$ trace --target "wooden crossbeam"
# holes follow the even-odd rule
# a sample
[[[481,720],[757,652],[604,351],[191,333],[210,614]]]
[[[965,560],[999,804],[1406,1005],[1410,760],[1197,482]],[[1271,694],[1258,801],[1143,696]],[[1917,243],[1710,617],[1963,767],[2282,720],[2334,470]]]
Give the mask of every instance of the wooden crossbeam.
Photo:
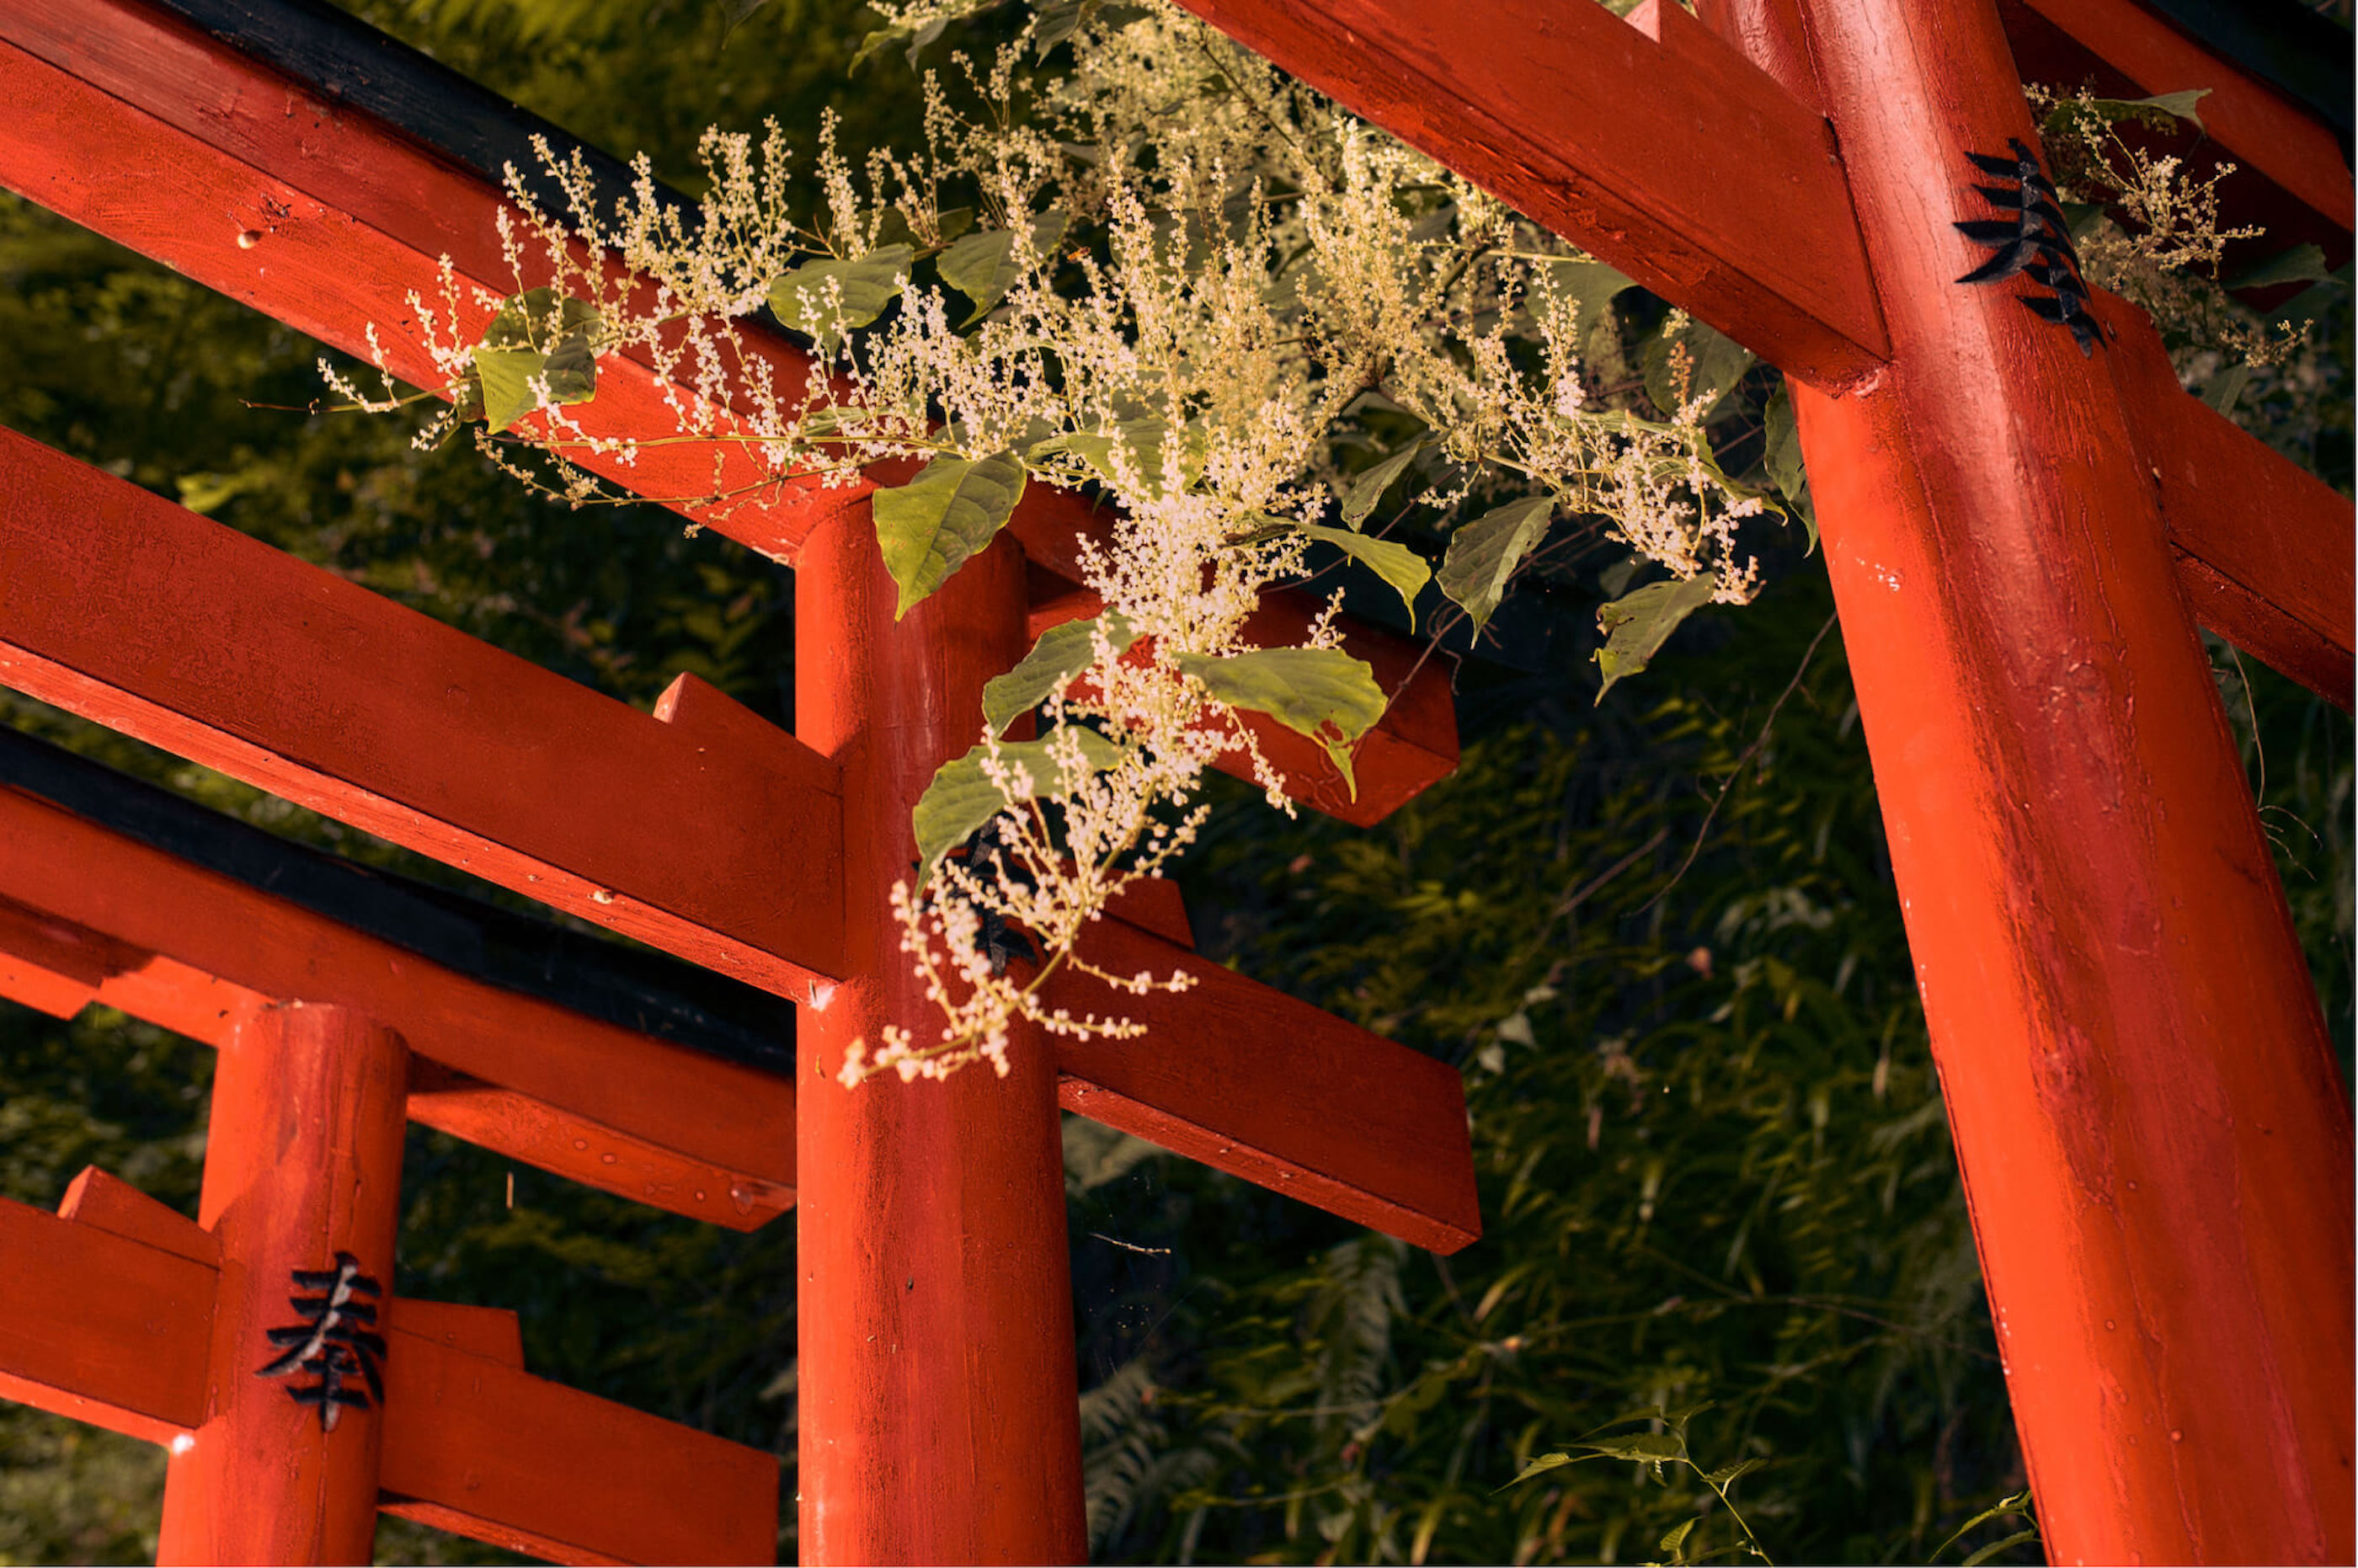
[[[1836,388],[1870,373],[1889,352],[1837,154],[1823,118],[1674,5],[1648,2],[1626,22],[1590,1],[1508,0],[1452,8],[1407,0],[1184,0],[1189,8],[1233,38],[1813,384]]]
[[[1142,1042],[1056,1040],[1059,1098],[1063,1106],[1211,1166],[1439,1253],[1457,1252],[1482,1234],[1462,1081],[1457,1069],[1211,962],[1136,925],[1106,921],[1092,928],[1080,951],[1096,967],[1118,975],[1184,971],[1197,983],[1188,991],[1113,999],[1116,1010],[1150,1026]],[[1044,988],[1048,1005],[1103,1012],[1109,1001],[1096,982],[1065,972]]]
[[[1738,340],[1799,380],[1833,391],[1870,372],[1889,353],[1843,172],[1818,108],[1743,58],[1677,5],[1648,0],[1624,23],[1595,4],[1519,0],[1463,9],[1401,0],[1186,0],[1207,21]],[[2241,438],[2212,411],[2180,394],[2179,402],[2150,401],[2157,449],[2169,453],[2162,497],[2185,592],[2220,633],[2331,697],[2349,686],[2330,668],[2350,644],[2313,614],[2319,589],[2349,579],[2347,513],[2331,527],[2314,481],[2284,457]],[[2271,164],[2326,208],[2334,179],[2345,227],[2350,198],[2328,135],[2223,66],[2172,86],[2224,84],[2223,124],[2254,146],[2284,135]],[[2223,524],[2216,507],[2226,497],[2237,515],[2256,519],[2258,496],[2291,499],[2289,520]],[[2054,15],[2110,8],[2127,0],[2038,0]],[[2303,546],[2283,554],[2249,546],[2263,538]],[[1805,60],[1784,73],[1795,90],[1805,85]],[[1714,13],[1748,9],[1704,0]]]
[[[2178,29],[2136,0],[1999,0],[2007,37],[2023,80],[2070,89],[2093,81],[2101,92],[2134,97],[2207,88],[2199,106],[2205,137],[2240,167],[2221,191],[2231,223],[2257,220],[2268,230],[2266,245],[2276,251],[2305,239],[2320,243],[2332,265],[2349,259],[2354,205],[2350,167],[2336,132],[2310,110]],[[2348,79],[2349,37],[2340,32],[2338,70]],[[2331,23],[2318,19],[2329,40],[2335,35]]]
[[[784,996],[839,975],[840,897],[833,868],[841,816],[833,766],[704,683],[684,675],[653,718],[23,438],[0,430],[0,682],[546,903]]]
[[[399,1032],[413,1049],[410,1118],[576,1182],[731,1228],[752,1229],[793,1206],[795,1177],[793,1093],[790,1081],[481,982],[233,879],[196,867],[17,790],[0,788],[0,993],[63,1016],[94,1000],[220,1048],[243,1008],[275,1000],[341,1003]]]
[[[235,1019],[256,1001],[296,999],[342,1005],[401,1033],[412,1051],[409,1118],[557,1174],[676,1213],[745,1230],[768,1222],[795,1199],[794,1083],[789,1078],[640,1033],[472,978],[243,881],[200,867],[19,789],[0,787],[0,994],[64,1016],[97,1000],[213,1046],[226,1044]],[[1056,1000],[1080,1012],[1118,1004],[1155,1026],[1148,1045],[1065,1043],[1057,1061],[1065,1106],[1254,1183],[1437,1250],[1454,1251],[1479,1234],[1460,1087],[1454,1069],[1194,955],[1185,913],[1172,884],[1152,879],[1133,888],[1093,932],[1087,954],[1113,973],[1185,968],[1201,983],[1184,998],[1109,999],[1088,981],[1065,981]]]
[[[376,120],[289,80],[178,20],[131,0],[85,0],[67,7],[0,0],[0,90],[12,110],[0,123],[0,184],[325,342],[364,355],[373,323],[392,372],[421,386],[439,384],[406,296],[437,297],[444,255],[463,280],[503,295],[516,287],[500,253],[495,219],[504,202],[493,183],[443,160]],[[872,485],[771,484],[741,449],[693,446],[648,448],[632,466],[584,453],[582,466],[657,503],[753,486],[725,508],[674,507],[776,560],[792,564],[813,527],[845,506],[861,504]],[[1455,758],[1454,718],[1446,749],[1434,746],[1430,714],[1446,710],[1447,675],[1431,667],[1419,670],[1401,701],[1424,716],[1381,719],[1358,766],[1370,800],[1404,800],[1439,778]],[[670,398],[698,395],[658,376],[646,361],[621,358],[602,371],[596,400],[568,411],[594,435],[625,435],[671,427]],[[1269,752],[1302,752],[1290,785],[1317,807],[1346,799],[1347,820],[1369,820],[1369,806],[1349,804],[1325,760],[1272,722],[1253,719]],[[1027,547],[1047,546],[1090,510],[1076,498],[1037,486],[1018,516]],[[786,390],[811,373],[808,357],[784,338],[749,324],[741,341]],[[1272,612],[1291,622],[1315,612],[1302,595],[1280,595]],[[1397,640],[1347,625],[1345,645],[1356,653]],[[1070,576],[1070,539],[1042,551]],[[479,331],[489,314],[469,304],[467,325]],[[378,64],[401,69],[395,51]]]
[[[773,1456],[526,1374],[514,1313],[395,1298],[387,1305],[382,1510],[560,1563],[771,1563],[775,1549],[778,1470]],[[0,1205],[0,1396],[167,1445],[196,1439],[205,1422],[205,1390],[221,1254],[210,1231],[93,1169],[77,1178],[57,1217],[9,1199]]]
[[[2158,488],[2180,586],[2202,625],[2346,710],[2353,706],[2353,601],[2358,601],[2358,561],[2353,561],[2352,503],[2182,390],[2153,323],[2134,305],[2100,290],[2095,308],[2114,337],[2108,351],[2139,449]]]

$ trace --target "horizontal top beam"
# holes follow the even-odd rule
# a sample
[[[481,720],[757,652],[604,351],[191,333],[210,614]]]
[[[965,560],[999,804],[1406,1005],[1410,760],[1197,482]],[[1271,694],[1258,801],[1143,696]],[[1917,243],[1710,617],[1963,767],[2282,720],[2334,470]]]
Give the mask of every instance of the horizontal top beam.
[[[365,354],[373,324],[393,373],[423,386],[438,383],[406,298],[438,296],[439,258],[448,256],[460,278],[499,294],[514,287],[497,241],[503,194],[483,164],[530,163],[529,136],[548,128],[346,16],[287,1],[192,0],[163,9],[127,0],[89,0],[66,7],[0,0],[0,88],[13,110],[0,124],[0,184],[347,352]],[[768,484],[719,510],[675,503],[675,509],[789,565],[812,528],[842,507],[861,504],[873,485]],[[649,448],[628,468],[590,453],[583,464],[622,487],[663,503],[764,481],[743,449],[686,446]],[[598,398],[568,412],[594,434],[621,435],[670,427],[670,399],[697,394],[657,376],[646,362],[619,357],[602,370]],[[1376,799],[1404,800],[1446,771],[1423,730],[1394,746],[1402,719],[1387,713],[1360,766]],[[1090,509],[1075,496],[1036,486],[1018,513],[1025,547],[1069,577],[1073,553],[1055,534]],[[776,333],[748,322],[741,341],[791,393],[812,371],[805,351]],[[1329,764],[1306,752],[1288,787],[1321,808],[1340,795]],[[1446,711],[1446,673],[1419,668],[1409,699]],[[550,138],[561,156],[579,147],[611,181],[618,166],[558,132]],[[236,30],[291,79],[208,33]],[[1346,647],[1398,640],[1345,624]],[[1349,803],[1347,820],[1373,820],[1372,804]],[[481,330],[488,312],[465,304],[468,330]],[[394,116],[391,124],[351,106],[356,99]],[[1276,594],[1301,620],[1305,599]],[[1252,722],[1284,750],[1273,725]],[[1454,718],[1445,760],[1455,760]]]
[[[1833,134],[1823,118],[1678,7],[1649,0],[1626,23],[1592,0],[1490,0],[1470,6],[1416,0],[1184,0],[1190,10],[1280,66],[1805,381],[1832,391],[1862,378],[1889,353]]]
[[[840,975],[839,803],[834,765],[693,676],[683,676],[651,717],[22,437],[0,432],[0,682],[547,903],[784,996]]]

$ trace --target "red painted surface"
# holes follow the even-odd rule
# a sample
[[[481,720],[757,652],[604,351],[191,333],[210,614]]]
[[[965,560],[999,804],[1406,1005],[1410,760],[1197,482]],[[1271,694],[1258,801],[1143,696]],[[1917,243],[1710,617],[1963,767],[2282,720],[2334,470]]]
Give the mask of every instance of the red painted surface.
[[[1081,951],[1112,974],[1189,972],[1199,983],[1187,992],[1117,997],[1086,976],[1052,976],[1044,1000],[1078,1014],[1113,1012],[1147,1023],[1151,1033],[1138,1041],[1053,1041],[1063,1106],[1211,1166],[1441,1253],[1455,1252],[1479,1237],[1481,1226],[1461,1076],[1456,1069],[1120,923],[1092,926]]]
[[[512,1334],[514,1315],[404,1299],[396,1303],[386,1365],[382,1510],[557,1563],[766,1564],[775,1561],[780,1471],[775,1456],[531,1376],[523,1370],[521,1354],[486,1333]],[[508,1322],[453,1325],[470,1312]]]
[[[13,975],[102,1002],[213,1046],[226,1044],[241,1010],[284,999],[339,1003],[376,1019],[419,1044],[411,1056],[410,1118],[583,1184],[714,1223],[752,1229],[793,1204],[793,1089],[780,1078],[477,981],[233,880],[218,876],[16,791],[0,789],[0,993],[19,999]]]
[[[2156,484],[2180,586],[2202,625],[2348,710],[2353,703],[2353,606],[2358,604],[2351,502],[2182,390],[2151,321],[2133,305],[2100,292],[2095,308],[2115,336],[2105,360],[2120,395],[2140,461]]]
[[[394,373],[421,385],[436,379],[406,297],[438,297],[438,257],[450,256],[460,280],[501,294],[514,288],[497,245],[498,191],[362,114],[320,99],[185,25],[130,0],[81,0],[71,6],[0,0],[0,92],[12,110],[0,123],[0,184],[347,352],[364,355],[373,321]],[[795,483],[762,491],[721,509],[676,508],[777,560],[792,562],[811,527],[864,499],[866,488]],[[1387,716],[1359,764],[1366,800],[1405,799],[1435,778],[1429,712],[1446,706],[1446,676],[1433,669],[1418,677],[1424,722],[1395,757],[1393,717]],[[668,397],[697,395],[634,361],[607,366],[595,401],[569,411],[593,435],[670,429]],[[690,446],[649,449],[633,468],[585,455],[585,466],[657,503],[714,490],[712,449]],[[1069,528],[1090,512],[1081,499],[1037,486],[1020,514],[1027,543],[1070,560]],[[789,389],[808,374],[808,360],[786,341],[749,326],[741,341]],[[761,479],[734,447],[723,451],[719,485],[732,490]],[[1324,775],[1325,761],[1306,747],[1301,760],[1305,785]],[[1455,765],[1454,728],[1444,755]],[[489,315],[470,307],[475,328]],[[1347,819],[1369,819],[1362,804]]]
[[[1002,540],[902,622],[865,511],[818,529],[806,543],[797,583],[796,711],[803,734],[844,769],[847,960],[852,978],[798,1020],[800,1548],[806,1563],[1079,1562],[1085,1553],[1072,1314],[1054,1054],[1046,1040],[1019,1036],[1005,1079],[974,1068],[942,1083],[876,1082],[847,1090],[834,1077],[853,1038],[877,1043],[885,1022],[925,1031],[932,1011],[899,948],[885,894],[915,861],[908,813],[939,765],[973,744],[981,686],[1025,651],[1022,558]]]
[[[222,1263],[200,1426],[168,1457],[159,1563],[365,1563],[372,1560],[384,1410],[345,1409],[333,1433],[324,1430],[319,1412],[289,1398],[290,1382],[254,1375],[279,1354],[265,1333],[293,1324],[291,1271],[333,1270],[337,1252],[352,1253],[385,1297],[391,1295],[404,1127],[405,1052],[400,1037],[341,1007],[279,1004],[246,1015],[221,1055],[213,1085],[200,1220],[220,1241]]]
[[[2351,1127],[2308,974],[2165,541],[2151,474],[2139,470],[2109,347],[2090,361],[1999,288],[1953,284],[1981,254],[1949,226],[1976,210],[1965,154],[2030,134],[1994,6],[1985,0],[1806,0],[1813,61],[1845,156],[1892,335],[1894,362],[1877,386],[1849,397],[1797,393],[1801,430],[1926,1010],[2051,1562],[2348,1562],[2352,1543]]]
[[[2133,0],[2001,0],[2001,10],[2022,79],[2071,88],[2079,86],[2088,75],[2080,54],[2120,75],[2120,86],[2105,81],[2101,89],[2137,97],[2206,88],[2198,108],[2206,138],[2246,172],[2228,188],[2263,178],[2342,238],[2326,247],[2334,263],[2348,259],[2354,201],[2350,169],[2334,132],[2306,109],[2174,27],[2165,17]],[[2281,216],[2271,213],[2272,251],[2287,247],[2294,238]],[[2078,48],[2073,51],[2055,47],[2062,39]]]
[[[377,1509],[559,1563],[766,1563],[774,1560],[779,1470],[773,1456],[525,1375],[517,1314],[498,1309],[395,1297],[383,1307],[387,1388]],[[76,1177],[57,1217],[4,1199],[0,1206],[0,1396],[164,1444],[202,1434],[221,1246],[215,1234],[94,1167]],[[302,1543],[282,1536],[255,1547],[250,1528],[239,1538],[257,1554],[206,1561],[298,1562]],[[349,1412],[331,1439],[349,1437],[355,1414]]]
[[[686,676],[665,723],[26,438],[0,430],[0,682],[580,916],[784,995],[834,973],[838,949],[830,857],[838,809],[834,770],[805,746]]]
[[[189,1257],[185,1249],[153,1246],[89,1219],[49,1215],[28,1205],[0,1198],[0,1397],[164,1444],[193,1431],[203,1419],[217,1271],[211,1262]],[[202,1238],[195,1225],[174,1214],[180,1226]]]

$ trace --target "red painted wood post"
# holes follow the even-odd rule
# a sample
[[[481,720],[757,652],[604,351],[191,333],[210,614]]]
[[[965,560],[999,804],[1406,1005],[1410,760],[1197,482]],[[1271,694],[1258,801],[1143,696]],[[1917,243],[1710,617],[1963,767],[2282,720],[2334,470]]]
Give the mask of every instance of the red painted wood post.
[[[222,1267],[202,1427],[168,1460],[159,1563],[368,1563],[378,1507],[382,1411],[345,1408],[331,1433],[323,1429],[320,1409],[290,1399],[288,1390],[317,1379],[264,1379],[254,1374],[282,1353],[266,1334],[303,1322],[289,1298],[317,1292],[294,1287],[293,1271],[334,1271],[339,1251],[352,1255],[381,1289],[373,1299],[380,1313],[391,1294],[405,1119],[406,1050],[399,1036],[341,1007],[281,1003],[249,1012],[220,1055],[214,1081],[200,1219],[222,1242]]]
[[[901,952],[886,894],[916,859],[908,815],[938,765],[976,743],[983,685],[1026,652],[1022,559],[1008,538],[963,568],[941,591],[894,623],[895,590],[881,562],[869,508],[861,503],[823,524],[806,543],[797,577],[797,734],[843,767],[847,981],[799,1011],[798,1048],[800,1552],[805,1563],[1063,1563],[1084,1557],[1076,1366],[1054,1054],[1047,1040],[1018,1033],[1007,1078],[973,1067],[942,1083],[879,1080],[848,1090],[836,1080],[848,1044],[892,1022],[925,1034],[932,1011]]]
[[[2033,135],[1995,5],[1987,0],[1803,0],[1809,61],[1763,44],[1756,57],[1827,110],[1838,134],[1893,344],[1894,362],[1844,396],[1795,388],[1796,406],[1919,977],[2050,1562],[2350,1562],[2353,1550],[2352,1130],[2312,989],[2223,714],[2165,546],[2152,476],[2136,465],[2107,350],[2083,360],[2068,334],[2016,302],[2028,281],[1978,287],[1953,281],[1989,254],[1950,226],[1987,213],[1966,155]],[[1726,0],[1730,37],[1772,38],[1780,0]]]

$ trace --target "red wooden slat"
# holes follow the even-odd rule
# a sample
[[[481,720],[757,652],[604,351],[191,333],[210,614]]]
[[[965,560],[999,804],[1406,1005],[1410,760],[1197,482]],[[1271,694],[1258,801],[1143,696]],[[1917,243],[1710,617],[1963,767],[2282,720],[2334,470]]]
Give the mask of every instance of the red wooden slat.
[[[460,277],[502,294],[513,288],[495,238],[500,193],[363,114],[321,99],[218,42],[127,0],[87,0],[63,6],[0,0],[0,93],[12,106],[0,120],[0,184],[348,352],[365,353],[373,322],[393,372],[422,385],[435,381],[406,296],[438,297],[439,257],[449,255]],[[865,483],[828,491],[802,482],[765,491],[718,510],[681,509],[773,558],[791,563],[813,526],[869,493]],[[669,395],[695,396],[633,361],[607,366],[595,401],[569,411],[593,434],[670,428]],[[583,465],[650,499],[707,494],[716,486],[709,448],[652,448],[628,469],[590,454]],[[1360,768],[1377,798],[1405,799],[1432,781],[1433,744],[1422,732],[1398,750],[1388,716]],[[1022,513],[1028,546],[1089,511],[1078,499],[1036,486]],[[790,388],[808,373],[808,360],[784,340],[749,326],[743,346]],[[751,484],[762,477],[734,448],[722,455],[721,488]],[[1430,709],[1446,698],[1446,676],[1430,670],[1419,676],[1416,699]],[[1303,755],[1305,790],[1325,767],[1313,748]]]
[[[1624,22],[1588,0],[1497,0],[1478,5],[1441,6],[1416,0],[1188,0],[1189,8],[1292,72],[1807,381],[1835,387],[1870,372],[1888,352],[1833,143],[1822,117],[1671,5]]]
[[[1055,1041],[1063,1106],[1214,1167],[1445,1255],[1469,1244],[1482,1233],[1462,1083],[1456,1068],[1359,1028],[1131,926],[1106,921],[1092,928],[1081,951],[1095,965],[1116,975],[1187,971],[1199,982],[1183,994],[1112,995],[1096,979],[1065,971],[1050,979],[1044,999],[1076,1013],[1120,1014],[1149,1024],[1143,1040]]]
[[[0,1199],[0,1396],[160,1444],[192,1432],[202,1422],[216,1273],[208,1264],[11,1200]]]
[[[584,1184],[734,1228],[753,1228],[792,1206],[795,1176],[793,1088],[788,1081],[481,983],[235,881],[188,864],[16,791],[0,789],[0,896],[28,907],[0,906],[0,982],[15,931],[45,931],[49,945],[26,960],[74,966],[61,982],[81,985],[99,1001],[219,1047],[239,1009],[266,1000],[297,999],[341,1003],[399,1030],[415,1051],[409,1117]],[[51,957],[60,947],[88,955],[77,960]]]
[[[690,677],[666,724],[10,432],[0,437],[0,682],[551,904],[784,995],[838,969],[839,906],[834,856],[840,825],[834,769],[784,732],[768,729]]]
[[[562,1563],[771,1563],[775,1554],[779,1476],[776,1457],[530,1375],[515,1365],[409,1331],[406,1310],[429,1304],[403,1302],[394,1311],[385,1377],[382,1510]]]
[[[2202,625],[2348,710],[2353,703],[2353,602],[2358,600],[2358,569],[2351,502],[2183,390],[2150,319],[2125,300],[2100,292],[2095,308],[2114,335],[2107,355],[2144,461],[2157,484],[2181,586]]]

